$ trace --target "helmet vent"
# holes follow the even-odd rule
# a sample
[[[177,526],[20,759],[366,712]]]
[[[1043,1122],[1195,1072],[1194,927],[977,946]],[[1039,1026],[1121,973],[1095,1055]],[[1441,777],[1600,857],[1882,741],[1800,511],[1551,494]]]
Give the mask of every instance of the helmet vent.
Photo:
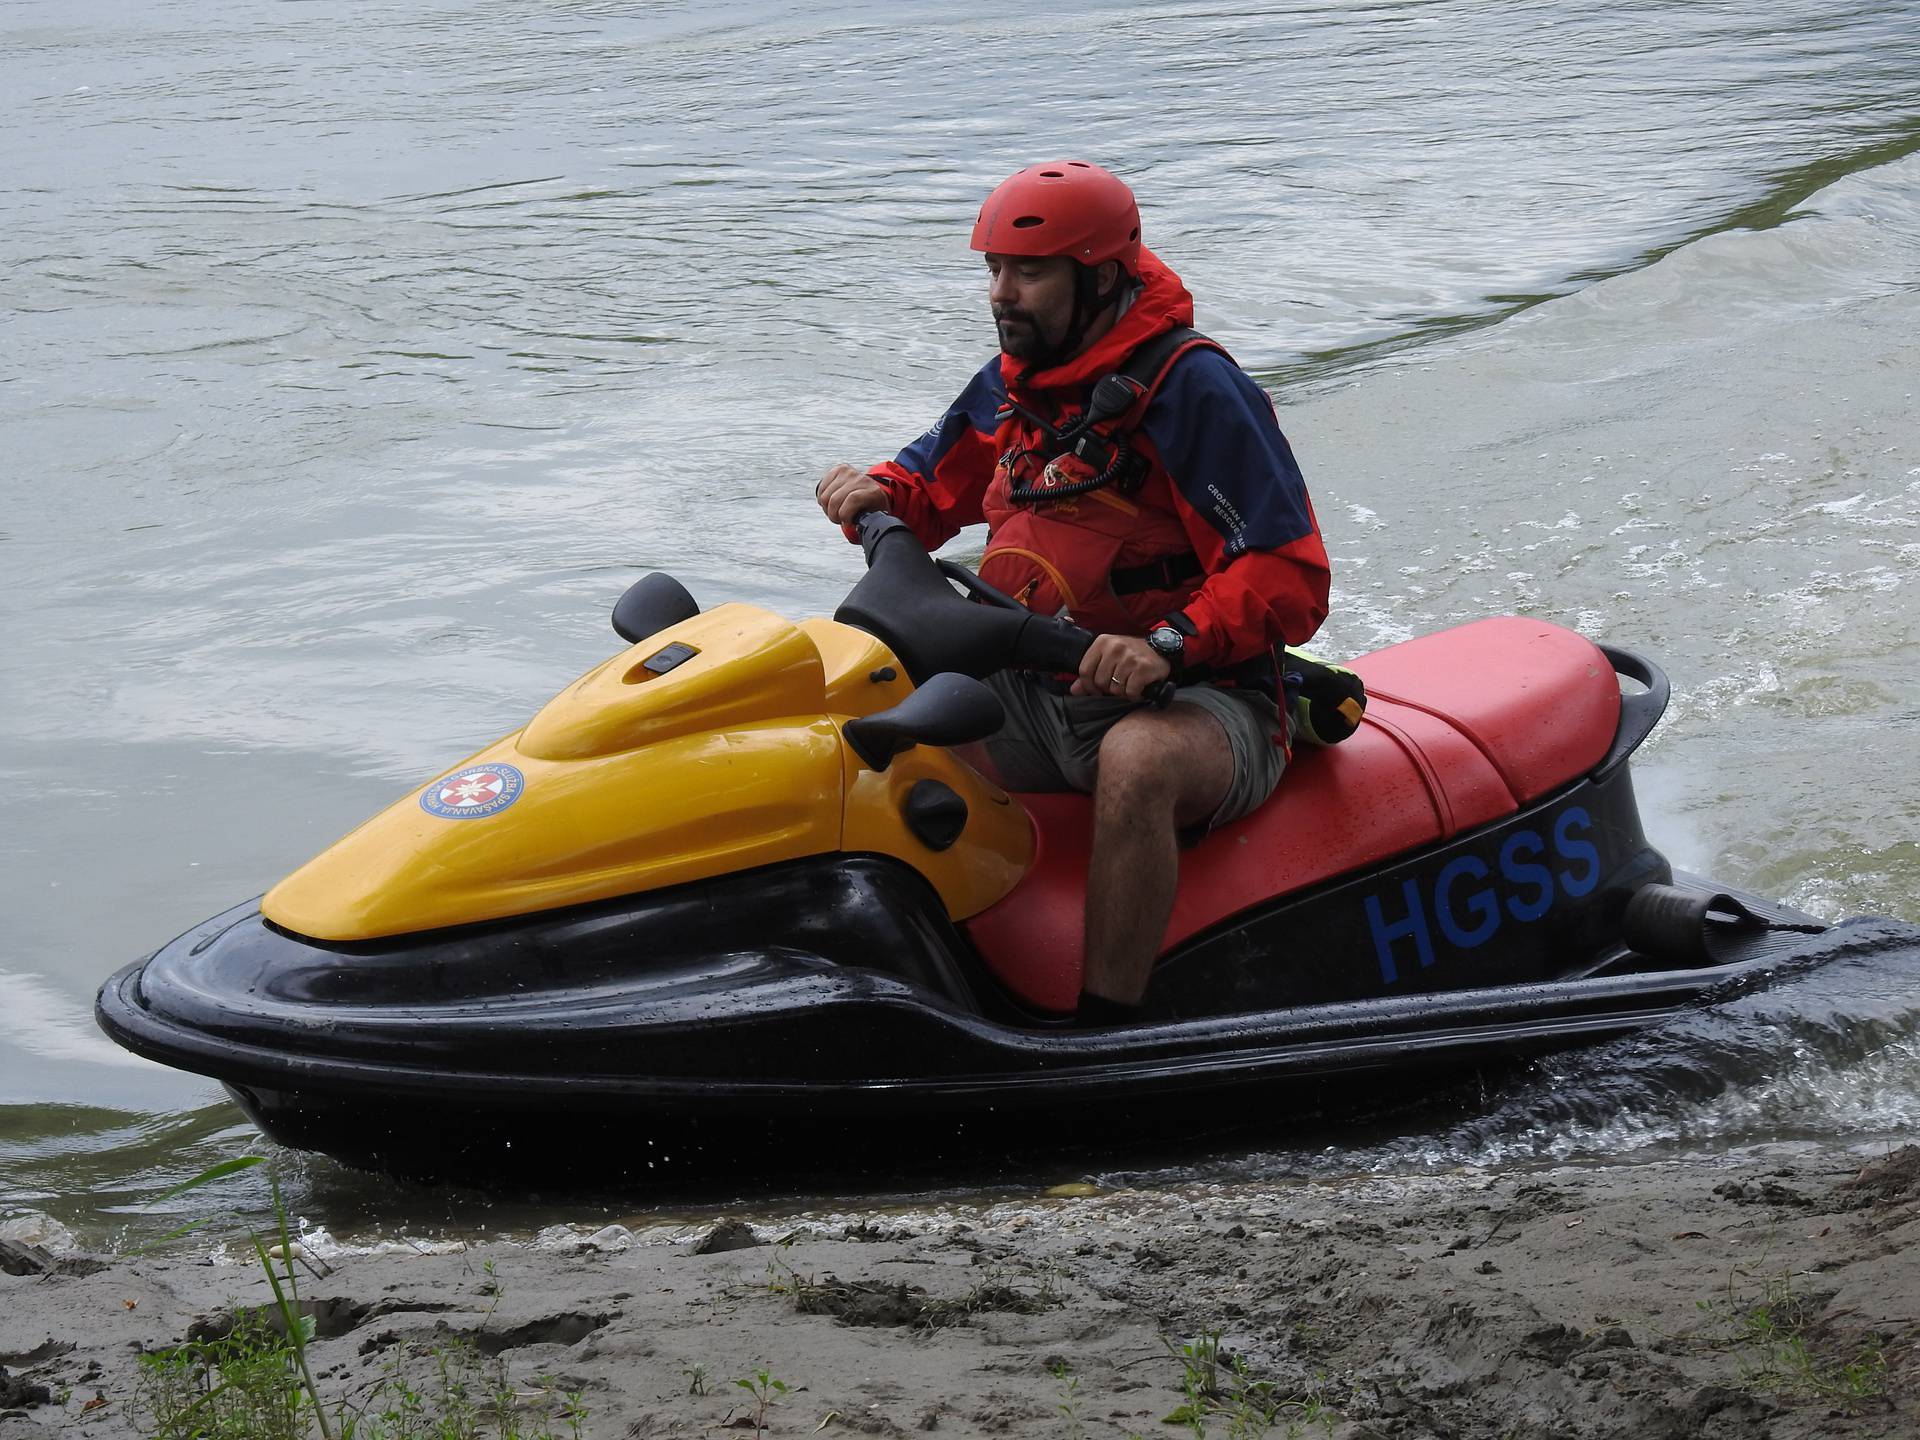
[[[1057,170],[1049,170],[1041,172],[1042,178],[1065,178],[1064,173]]]
[[[1029,215],[1016,218],[1011,223],[1014,228],[1031,228],[1039,226],[1045,223],[1044,218],[1040,216]]]

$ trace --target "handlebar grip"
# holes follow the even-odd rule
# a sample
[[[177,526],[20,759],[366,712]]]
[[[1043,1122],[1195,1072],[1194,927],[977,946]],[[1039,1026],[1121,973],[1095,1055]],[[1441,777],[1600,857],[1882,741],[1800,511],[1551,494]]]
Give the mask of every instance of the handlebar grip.
[[[1026,627],[1032,636],[1028,663],[1038,663],[1038,654],[1043,647],[1054,651],[1052,664],[1041,664],[1039,668],[1076,669],[1097,636],[1061,617],[1033,617]],[[1177,685],[1170,676],[1147,687],[1140,702],[1156,709],[1164,709],[1171,704]]]

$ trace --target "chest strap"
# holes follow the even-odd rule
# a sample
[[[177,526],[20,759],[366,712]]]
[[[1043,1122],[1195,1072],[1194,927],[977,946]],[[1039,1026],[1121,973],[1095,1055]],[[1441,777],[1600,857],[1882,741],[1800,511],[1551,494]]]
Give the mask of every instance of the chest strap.
[[[1186,552],[1136,566],[1115,569],[1111,572],[1110,583],[1115,595],[1121,597],[1153,591],[1172,591],[1187,581],[1205,575],[1204,567],[1194,553]]]
[[[1209,339],[1193,327],[1175,327],[1151,337],[1133,350],[1118,373],[1132,381],[1142,395],[1150,397],[1157,388],[1176,353],[1191,342]]]
[[[1146,462],[1129,441],[1176,357],[1190,346],[1203,345],[1218,349],[1217,344],[1192,327],[1176,327],[1153,336],[1131,351],[1122,367],[1099,380],[1091,390],[1084,412],[1064,425],[1056,425],[1011,395],[996,417],[1001,422],[1018,412],[1037,428],[1043,438],[1038,446],[1017,448],[1002,456],[1002,465],[1012,471],[1014,460],[1035,454],[1047,462],[1069,452],[1096,473],[1082,480],[1046,484],[1014,479],[1007,496],[1015,504],[1047,504],[1113,485],[1123,495],[1137,490],[1146,477]]]

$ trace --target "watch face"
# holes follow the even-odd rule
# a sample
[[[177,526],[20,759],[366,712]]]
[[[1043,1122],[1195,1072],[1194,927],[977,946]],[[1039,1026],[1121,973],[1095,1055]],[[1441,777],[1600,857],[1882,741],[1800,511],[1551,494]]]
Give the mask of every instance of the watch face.
[[[1163,656],[1171,659],[1180,656],[1184,649],[1184,641],[1179,632],[1169,627],[1161,627],[1152,631],[1147,638],[1154,649]]]

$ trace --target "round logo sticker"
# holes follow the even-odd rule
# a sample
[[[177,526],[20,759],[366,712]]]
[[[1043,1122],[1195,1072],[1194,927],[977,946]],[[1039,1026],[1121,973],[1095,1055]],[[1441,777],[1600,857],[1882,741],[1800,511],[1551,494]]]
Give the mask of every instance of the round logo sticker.
[[[467,767],[432,784],[420,795],[420,806],[431,815],[451,819],[483,818],[498,813],[514,803],[523,791],[525,783],[522,773],[510,765],[496,763]]]

